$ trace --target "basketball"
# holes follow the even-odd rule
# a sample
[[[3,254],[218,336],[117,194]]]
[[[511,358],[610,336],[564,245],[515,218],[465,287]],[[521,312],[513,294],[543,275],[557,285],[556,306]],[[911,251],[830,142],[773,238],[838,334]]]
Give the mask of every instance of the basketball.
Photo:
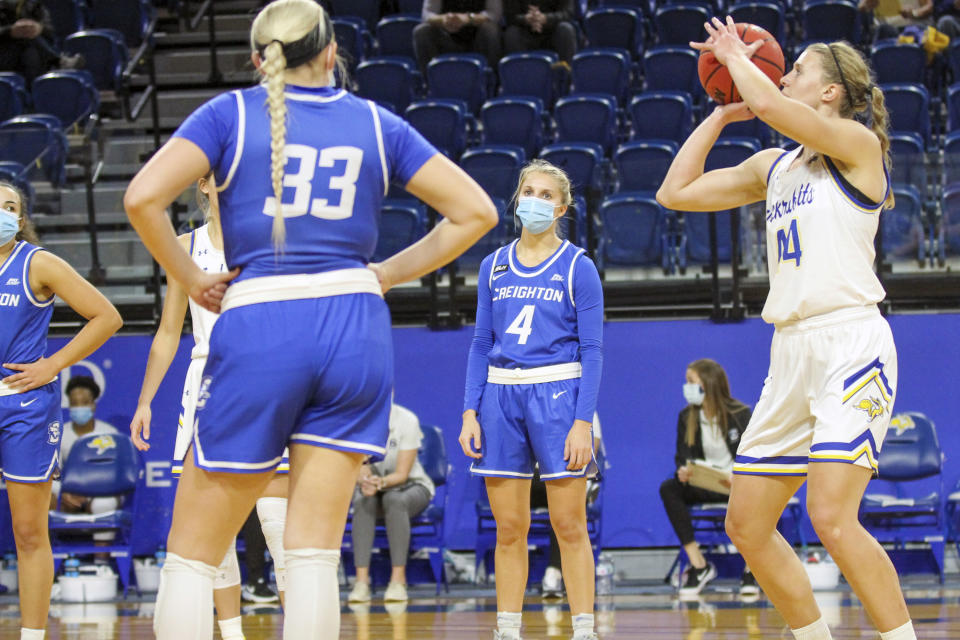
[[[748,44],[760,39],[764,43],[752,56],[753,63],[778,86],[785,72],[784,57],[781,47],[772,35],[764,29],[755,25],[744,23],[737,23],[736,28],[742,40]],[[719,63],[711,51],[702,51],[698,61],[698,73],[701,84],[709,97],[720,105],[742,100],[726,67]]]

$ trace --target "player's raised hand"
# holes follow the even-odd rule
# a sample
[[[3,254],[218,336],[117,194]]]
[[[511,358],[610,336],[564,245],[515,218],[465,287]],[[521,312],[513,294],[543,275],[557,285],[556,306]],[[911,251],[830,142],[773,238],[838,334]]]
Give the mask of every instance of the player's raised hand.
[[[150,427],[152,416],[152,412],[149,404],[139,404],[130,425],[131,437],[133,442],[138,450],[144,451],[149,450],[150,446],[147,441],[150,437]]]
[[[188,293],[189,297],[206,309],[214,313],[219,313],[222,300],[230,281],[239,275],[240,269],[234,269],[228,272],[220,273],[207,273],[203,272],[188,286]]]
[[[710,21],[703,24],[708,36],[707,40],[701,43],[695,42],[690,42],[691,47],[700,51],[711,51],[719,63],[725,65],[730,57],[741,54],[749,58],[763,45],[763,41],[759,39],[748,44],[744,43],[738,32],[732,17],[727,16],[725,23],[715,17]]]
[[[469,410],[463,413],[463,422],[461,431],[458,440],[465,455],[472,458],[479,459],[482,457],[481,450],[481,431],[480,426],[476,418],[476,411]]]
[[[575,420],[565,440],[564,453],[564,460],[568,461],[567,470],[578,471],[584,468],[592,460],[592,423],[581,420]]]

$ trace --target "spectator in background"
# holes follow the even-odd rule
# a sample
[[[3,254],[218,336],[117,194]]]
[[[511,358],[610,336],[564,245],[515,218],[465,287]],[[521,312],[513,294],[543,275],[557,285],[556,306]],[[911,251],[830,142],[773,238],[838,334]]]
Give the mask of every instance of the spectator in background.
[[[577,33],[573,23],[574,15],[574,0],[504,0],[504,11],[506,26],[504,33],[504,54],[541,49],[555,50],[562,61],[570,65],[577,48]]]
[[[960,37],[960,0],[937,0],[935,7],[936,28],[941,32],[948,36],[951,40]]]
[[[875,28],[874,41],[886,39],[897,38],[906,26],[917,26],[924,28],[933,24],[933,16],[934,4],[933,0],[917,0],[917,6],[902,6],[908,3],[901,3],[902,8],[899,15],[880,15],[878,11],[880,4],[880,0],[859,0],[858,9],[862,12],[867,13],[872,12],[874,16]]]
[[[55,36],[49,12],[39,0],[0,0],[0,71],[11,71],[21,74],[28,82],[56,67],[75,68],[82,66],[83,61],[81,56],[72,56],[60,55],[53,46]]]
[[[405,570],[410,543],[410,520],[429,505],[435,491],[433,483],[418,460],[418,452],[423,437],[418,418],[413,412],[397,404],[392,404],[389,420],[389,433],[385,457],[381,462],[362,465],[353,502],[352,537],[356,575],[356,582],[349,596],[349,602],[369,602],[371,595],[369,569],[377,516],[382,516],[385,522],[393,572],[383,600],[390,602],[405,602],[407,598]]]
[[[491,68],[496,69],[500,54],[500,24],[502,13],[502,0],[424,0],[421,24],[416,27],[413,33],[413,43],[418,65],[422,73],[426,73],[427,65],[434,56],[445,53],[477,52],[485,56]]]

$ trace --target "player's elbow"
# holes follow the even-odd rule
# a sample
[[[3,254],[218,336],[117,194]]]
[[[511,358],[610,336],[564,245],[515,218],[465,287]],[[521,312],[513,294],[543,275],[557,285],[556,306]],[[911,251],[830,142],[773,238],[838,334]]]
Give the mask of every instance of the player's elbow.
[[[122,317],[116,308],[111,304],[103,315],[105,323],[111,334],[115,333],[121,329],[123,325],[123,321]]]
[[[663,183],[657,191],[655,196],[658,203],[662,206],[669,209],[674,209],[678,208],[677,197],[675,190],[670,187],[667,183]]]
[[[493,203],[489,198],[485,198],[476,215],[476,217],[486,231],[493,229],[497,224],[499,220],[498,213]]]

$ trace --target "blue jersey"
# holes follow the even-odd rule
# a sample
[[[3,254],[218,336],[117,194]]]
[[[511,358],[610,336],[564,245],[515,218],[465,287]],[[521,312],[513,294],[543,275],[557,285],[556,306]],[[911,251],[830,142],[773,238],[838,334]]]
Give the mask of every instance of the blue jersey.
[[[31,363],[43,357],[46,350],[48,329],[53,309],[53,298],[40,302],[29,286],[29,269],[31,260],[40,247],[21,241],[16,244],[11,254],[0,267],[0,363]],[[17,372],[0,367],[0,378],[12,375]]]
[[[189,117],[174,134],[198,145],[207,157],[218,184],[226,261],[230,268],[241,267],[237,281],[253,277],[326,271],[365,266],[376,248],[380,206],[391,181],[405,185],[437,150],[403,120],[370,102],[333,87],[311,88],[288,85],[286,89],[287,121],[282,207],[286,225],[286,242],[279,253],[272,244],[271,231],[276,208],[271,179],[270,123],[266,89],[262,86],[222,94],[202,106]]]

